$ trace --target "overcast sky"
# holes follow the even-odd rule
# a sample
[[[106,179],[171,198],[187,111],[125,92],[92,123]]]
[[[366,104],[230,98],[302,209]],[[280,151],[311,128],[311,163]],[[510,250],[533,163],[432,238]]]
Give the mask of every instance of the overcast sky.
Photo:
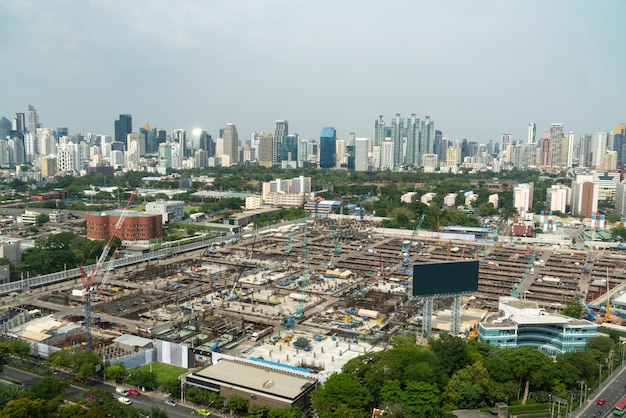
[[[430,117],[447,138],[486,142],[506,131],[525,141],[529,122],[536,122],[538,139],[551,122],[561,122],[577,135],[610,130],[619,122],[626,121],[625,82],[626,1],[526,0],[441,1],[345,0],[0,0],[0,116],[11,118],[34,104],[45,127],[68,126],[71,132],[114,133],[114,121],[120,113],[131,113],[135,132],[145,123],[167,130],[203,128],[215,137],[228,121],[236,124],[242,141],[253,131],[273,132],[276,119],[287,119],[290,133],[317,139],[323,126],[334,126],[340,139],[354,131],[358,137],[374,137],[374,120],[381,114],[389,125],[393,115]]]

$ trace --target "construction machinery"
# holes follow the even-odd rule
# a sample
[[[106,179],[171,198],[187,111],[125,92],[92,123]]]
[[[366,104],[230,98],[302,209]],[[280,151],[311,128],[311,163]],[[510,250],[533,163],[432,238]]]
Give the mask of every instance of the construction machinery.
[[[328,221],[334,247],[334,253],[337,254],[341,254],[342,250],[339,244],[337,237],[335,233],[335,230],[332,221],[329,217]]]
[[[402,252],[405,255],[404,260],[404,266],[408,266],[409,264],[410,250],[412,247],[418,232],[425,218],[425,214],[423,214],[418,221],[415,228],[414,227],[413,233],[411,239],[408,243],[406,241],[402,243]]]
[[[91,324],[92,320],[91,309],[91,292],[99,288],[98,293],[104,288],[108,280],[108,275],[104,275],[100,283],[96,286],[96,280],[113,245],[114,240],[121,234],[122,228],[130,207],[138,193],[138,189],[135,189],[121,212],[113,230],[108,240],[104,246],[101,254],[96,263],[91,270],[89,274],[86,274],[82,266],[80,267],[83,290],[85,301],[84,325],[85,329],[85,344],[88,351],[92,351],[92,343]]]
[[[609,324],[612,320],[611,314],[610,297],[610,293],[611,291],[609,282],[608,271],[608,267],[607,267],[606,288],[606,308],[605,317],[603,321],[604,322]]]
[[[298,307],[294,314],[294,318],[299,319],[304,316],[304,308],[306,300],[306,290],[308,279],[309,271],[309,261],[310,253],[308,249],[307,249],[305,254],[304,267],[302,276],[301,281],[301,294]]]
[[[291,229],[289,240],[287,242],[285,250],[285,254],[289,254],[291,252],[291,248],[293,241],[297,228],[297,220],[294,220],[294,224]]]
[[[238,296],[235,291],[236,287],[244,272],[247,266],[251,266],[255,264],[252,262],[256,240],[256,234],[251,245],[250,255],[248,260],[242,262],[240,267],[239,273],[235,279],[233,286],[228,296],[228,300],[231,301],[238,299]]]

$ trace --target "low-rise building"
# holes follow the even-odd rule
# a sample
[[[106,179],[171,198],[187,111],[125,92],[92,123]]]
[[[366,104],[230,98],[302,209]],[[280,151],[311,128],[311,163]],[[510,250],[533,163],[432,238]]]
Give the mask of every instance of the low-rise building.
[[[157,214],[129,211],[124,221],[121,230],[117,235],[124,243],[125,241],[132,244],[147,243],[154,238],[160,238],[162,235],[162,216]],[[115,227],[121,215],[120,209],[99,214],[89,214],[85,215],[86,223],[87,238],[103,240],[109,237],[115,233]]]
[[[416,192],[407,192],[401,196],[401,202],[406,203],[411,203],[414,201],[418,199],[418,193]]]
[[[180,201],[174,201],[159,200],[147,203],[145,209],[146,213],[161,214],[162,218],[162,224],[176,220],[184,219],[184,202]]]
[[[558,355],[566,352],[585,348],[589,339],[596,337],[598,325],[587,320],[577,319],[545,311],[534,302],[511,297],[501,297],[499,303],[499,311],[491,314],[479,323],[478,340],[504,348],[511,348],[530,347],[535,348],[548,355]]]

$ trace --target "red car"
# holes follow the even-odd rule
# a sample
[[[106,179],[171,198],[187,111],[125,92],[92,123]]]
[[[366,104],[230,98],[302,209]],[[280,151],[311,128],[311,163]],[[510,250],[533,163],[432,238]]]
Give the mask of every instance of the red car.
[[[597,402],[597,405],[604,405],[605,403],[605,399],[603,398],[599,398]]]
[[[127,391],[129,395],[133,395],[135,396],[140,395],[140,391],[134,388],[130,388],[132,389],[128,389],[128,391]]]

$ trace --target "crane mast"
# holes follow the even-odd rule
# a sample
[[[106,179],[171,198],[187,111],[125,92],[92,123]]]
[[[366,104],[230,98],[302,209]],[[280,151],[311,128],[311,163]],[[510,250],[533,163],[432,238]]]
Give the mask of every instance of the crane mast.
[[[96,282],[97,277],[103,266],[105,261],[109,254],[115,238],[119,237],[124,221],[127,217],[128,211],[138,193],[136,188],[131,194],[129,199],[121,213],[108,240],[104,246],[101,254],[96,263],[88,275],[85,273],[84,268],[80,266],[81,277],[82,281],[85,300],[85,313],[84,317],[85,335],[85,343],[88,351],[92,351],[92,345],[91,322],[92,318],[91,311],[91,292]],[[108,281],[108,274],[104,274],[102,281],[98,287],[98,294],[100,294],[102,289]]]

